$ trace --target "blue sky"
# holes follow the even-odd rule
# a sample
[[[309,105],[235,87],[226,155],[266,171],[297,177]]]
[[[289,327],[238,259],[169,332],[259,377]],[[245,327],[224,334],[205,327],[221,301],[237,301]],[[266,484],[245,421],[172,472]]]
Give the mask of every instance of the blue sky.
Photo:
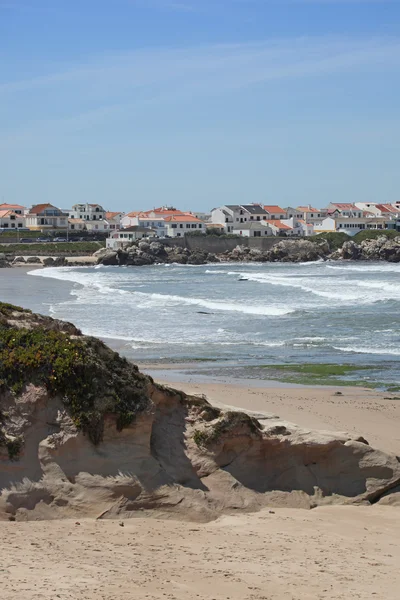
[[[172,203],[185,210],[206,210],[224,203],[261,202],[288,205],[310,203],[321,207],[331,201],[392,201],[400,199],[400,0],[0,0],[0,199],[28,205],[47,201],[65,208],[78,201],[99,202],[110,210],[132,210]]]

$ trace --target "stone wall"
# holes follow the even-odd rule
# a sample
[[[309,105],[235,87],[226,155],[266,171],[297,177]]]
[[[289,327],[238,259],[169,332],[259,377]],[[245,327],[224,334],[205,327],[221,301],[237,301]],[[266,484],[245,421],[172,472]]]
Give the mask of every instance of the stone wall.
[[[187,248],[192,251],[197,250],[205,251],[215,254],[220,254],[226,251],[231,251],[238,245],[260,250],[264,251],[269,249],[284,238],[274,237],[256,238],[240,237],[242,236],[232,237],[228,237],[204,235],[205,236],[187,236],[180,238],[163,239],[162,242],[165,246]]]

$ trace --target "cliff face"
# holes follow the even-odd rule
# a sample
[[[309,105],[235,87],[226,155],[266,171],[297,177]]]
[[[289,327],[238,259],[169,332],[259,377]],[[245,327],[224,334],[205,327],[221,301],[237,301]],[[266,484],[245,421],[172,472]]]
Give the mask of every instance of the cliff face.
[[[209,520],[224,511],[253,510],[266,505],[282,505],[308,508],[325,503],[374,502],[400,484],[400,464],[397,458],[372,449],[362,438],[356,440],[344,434],[304,431],[293,425],[262,416],[258,420],[244,413],[222,411],[212,406],[203,398],[190,396],[158,385],[98,340],[83,336],[73,325],[38,316],[9,305],[0,304],[0,517],[20,520],[80,516],[101,517],[134,516],[139,511],[149,511],[158,515],[179,514],[179,518]]]

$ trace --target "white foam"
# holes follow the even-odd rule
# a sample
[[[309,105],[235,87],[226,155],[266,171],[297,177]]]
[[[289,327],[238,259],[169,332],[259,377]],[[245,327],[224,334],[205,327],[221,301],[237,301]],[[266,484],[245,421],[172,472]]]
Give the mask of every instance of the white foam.
[[[355,347],[357,346],[349,347],[337,347],[333,346],[334,349],[344,352],[348,352],[366,354],[387,355],[400,356],[400,349],[390,348],[385,348],[363,347]]]

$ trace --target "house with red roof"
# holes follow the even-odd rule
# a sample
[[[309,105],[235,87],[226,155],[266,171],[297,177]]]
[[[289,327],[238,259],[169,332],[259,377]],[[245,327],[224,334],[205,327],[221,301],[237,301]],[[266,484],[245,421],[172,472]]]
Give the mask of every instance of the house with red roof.
[[[68,225],[68,215],[52,204],[46,203],[32,206],[29,211],[25,216],[26,225],[29,229],[38,231],[47,230],[67,229]]]
[[[191,213],[182,213],[180,214],[169,215],[164,218],[166,231],[166,235],[170,237],[182,237],[186,234],[194,231],[206,234],[206,228],[204,222]]]

